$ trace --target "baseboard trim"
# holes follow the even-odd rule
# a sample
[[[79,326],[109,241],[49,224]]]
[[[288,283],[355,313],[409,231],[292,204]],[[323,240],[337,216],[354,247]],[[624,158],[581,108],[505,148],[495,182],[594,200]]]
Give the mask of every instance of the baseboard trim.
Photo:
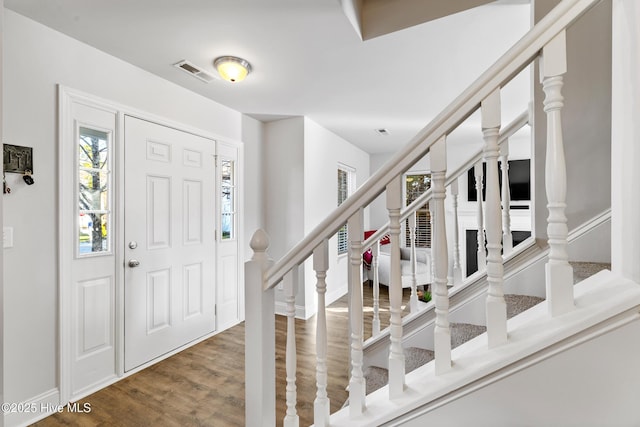
[[[287,315],[287,311],[286,302],[276,301],[275,304],[275,314],[285,316]],[[306,316],[306,306],[295,305],[295,317],[299,319],[305,320],[309,317]]]
[[[60,394],[58,388],[54,388],[30,399],[23,402],[3,402],[4,427],[25,427],[45,418],[50,415],[56,412],[68,410],[67,406],[60,405]]]

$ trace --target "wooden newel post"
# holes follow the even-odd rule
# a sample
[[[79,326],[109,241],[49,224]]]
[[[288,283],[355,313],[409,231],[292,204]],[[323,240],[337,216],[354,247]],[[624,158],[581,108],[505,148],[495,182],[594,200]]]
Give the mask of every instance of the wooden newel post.
[[[250,246],[254,252],[253,258],[245,263],[245,423],[249,426],[259,426],[268,427],[275,426],[275,330],[274,289],[264,290],[264,274],[273,264],[266,251],[269,245],[269,238],[264,230],[258,229],[251,239]]]
[[[547,139],[545,173],[545,182],[549,213],[547,231],[550,250],[546,270],[546,288],[547,302],[550,314],[554,316],[562,314],[572,310],[574,306],[573,287],[573,271],[568,261],[567,242],[568,234],[567,219],[565,214],[567,185],[565,157],[563,143],[561,116],[561,110],[563,106],[563,99],[561,92],[563,77],[567,70],[566,57],[566,33],[562,31],[544,47],[540,67],[540,77],[545,94],[544,109],[547,115]]]

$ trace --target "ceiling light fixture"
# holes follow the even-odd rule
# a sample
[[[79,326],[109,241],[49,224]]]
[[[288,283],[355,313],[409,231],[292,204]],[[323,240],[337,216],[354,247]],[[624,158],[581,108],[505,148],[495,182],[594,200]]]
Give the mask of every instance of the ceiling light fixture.
[[[220,75],[223,79],[233,83],[242,81],[252,70],[250,63],[242,58],[231,56],[223,56],[215,59],[214,61],[214,65]]]

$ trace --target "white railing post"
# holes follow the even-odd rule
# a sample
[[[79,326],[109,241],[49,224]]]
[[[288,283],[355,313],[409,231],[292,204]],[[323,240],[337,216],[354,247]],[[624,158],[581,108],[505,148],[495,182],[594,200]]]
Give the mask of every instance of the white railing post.
[[[379,292],[380,288],[379,281],[379,273],[378,269],[379,263],[379,257],[380,245],[379,240],[376,240],[371,248],[372,252],[372,261],[371,266],[373,273],[373,310],[372,331],[372,335],[375,336],[380,335],[379,301]]]
[[[565,211],[567,183],[565,158],[562,133],[561,110],[563,106],[563,98],[561,92],[563,77],[567,70],[566,55],[566,34],[563,30],[543,48],[540,66],[540,78],[545,93],[544,110],[547,115],[547,138],[545,176],[545,183],[549,214],[547,231],[550,250],[548,261],[546,265],[546,288],[549,311],[552,316],[560,315],[572,310],[574,306],[573,289],[573,271],[568,262],[567,244],[568,229]]]
[[[444,203],[446,195],[445,183],[446,167],[446,137],[442,138],[430,148],[431,163],[433,204],[432,214],[434,226],[432,233],[432,257],[434,258],[435,276],[433,289],[434,293],[435,311],[434,349],[435,357],[435,374],[439,375],[449,371],[451,367],[451,334],[449,320],[449,300],[447,283],[448,261],[448,252],[446,236],[445,209]]]
[[[283,284],[286,307],[287,325],[286,350],[285,358],[286,370],[286,413],[283,422],[283,427],[299,427],[299,417],[296,410],[297,395],[296,388],[296,368],[297,364],[295,322],[295,313],[296,315],[295,301],[298,284],[298,267],[296,266],[286,274],[283,279]]]
[[[507,138],[500,146],[500,156],[502,179],[502,218],[503,236],[502,234],[503,254],[505,255],[509,254],[513,249],[513,242],[510,219],[510,196],[509,177],[508,173],[509,167],[508,163],[509,151],[509,141]]]
[[[484,234],[483,207],[483,162],[481,159],[474,167],[475,184],[477,196],[477,225],[478,223],[477,242],[478,247],[477,252],[477,261],[478,271],[484,270],[486,266],[485,239]]]
[[[314,402],[314,425],[321,427],[325,427],[329,426],[330,409],[330,401],[327,395],[328,372],[327,363],[327,338],[326,303],[325,299],[326,289],[326,277],[329,266],[328,257],[328,240],[325,239],[313,252],[313,267],[316,273],[316,286],[318,306],[317,311],[316,336],[316,381],[317,389],[316,398]]]
[[[397,176],[386,186],[386,204],[389,214],[390,254],[390,270],[389,289],[390,311],[390,340],[389,363],[389,395],[391,399],[401,396],[404,390],[405,378],[405,362],[402,341],[403,334],[401,309],[402,299],[401,265],[400,260],[400,213],[402,206],[402,184],[401,177]]]
[[[363,210],[361,207],[354,215],[349,218],[347,223],[349,250],[348,283],[350,294],[350,306],[349,310],[351,330],[351,376],[349,384],[349,398],[350,416],[354,417],[362,414],[366,408],[365,399],[366,391],[363,373],[363,303],[362,280],[362,243],[364,231]]]
[[[410,253],[411,275],[411,284],[410,307],[410,312],[415,314],[418,310],[417,282],[416,246],[416,237],[417,215],[414,211],[408,218],[410,233]]]
[[[268,427],[275,426],[275,332],[274,289],[263,290],[263,281],[264,274],[273,264],[266,251],[269,245],[268,234],[259,228],[254,234],[250,242],[250,246],[254,252],[252,259],[245,263],[245,409],[245,419],[246,425]]]
[[[458,197],[459,193],[458,180],[455,179],[450,186],[452,196],[453,216],[453,267],[452,271],[453,277],[453,285],[456,286],[462,284],[462,271],[460,261],[459,227],[458,210]]]
[[[503,291],[503,265],[501,251],[501,240],[502,234],[500,193],[498,163],[499,151],[498,140],[501,121],[500,94],[499,88],[493,92],[481,103],[482,123],[482,130],[485,143],[484,148],[484,156],[486,164],[486,215],[485,219],[488,256],[487,257],[487,270],[488,292],[486,304],[486,309],[488,344],[490,348],[505,343],[507,339],[506,320],[506,304]]]

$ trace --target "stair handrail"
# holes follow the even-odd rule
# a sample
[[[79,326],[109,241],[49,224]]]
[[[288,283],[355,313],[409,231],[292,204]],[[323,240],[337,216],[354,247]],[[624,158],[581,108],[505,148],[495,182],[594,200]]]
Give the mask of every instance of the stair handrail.
[[[447,135],[476,111],[483,100],[514,77],[527,66],[549,42],[600,0],[564,0],[553,9],[485,72],[414,137],[359,188],[268,270],[263,277],[263,290],[271,289],[279,283],[287,272],[307,259],[323,240],[336,233],[358,210],[367,205],[383,192],[388,184],[395,178],[407,170],[426,154],[434,144]]]
[[[506,141],[526,125],[530,123],[530,113],[527,109],[509,123],[500,134],[498,141],[499,145]],[[431,188],[429,188],[401,211],[400,221],[405,221],[408,217],[431,199]],[[469,160],[459,167],[446,178],[445,182],[445,186],[449,186],[454,180],[458,178],[475,164],[482,159],[483,151],[481,148]],[[381,239],[389,230],[389,222],[387,222],[370,235],[363,243],[363,248],[370,248],[376,241]]]

